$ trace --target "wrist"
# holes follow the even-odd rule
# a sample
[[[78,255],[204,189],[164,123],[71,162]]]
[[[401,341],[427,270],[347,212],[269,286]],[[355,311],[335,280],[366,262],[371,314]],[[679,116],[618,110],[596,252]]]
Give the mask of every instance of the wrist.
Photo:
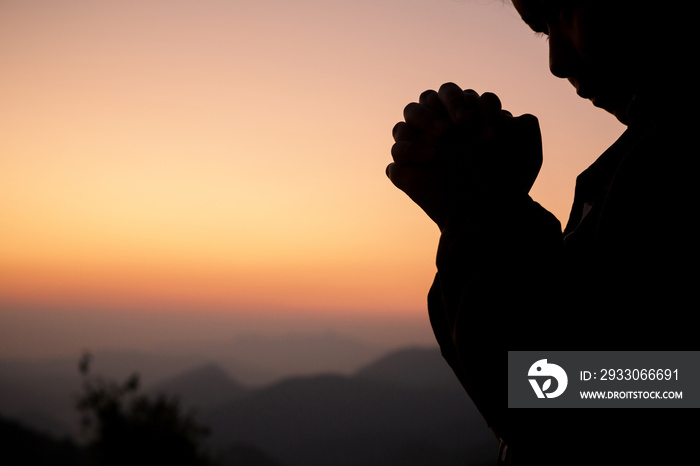
[[[502,190],[478,189],[471,192],[461,200],[455,202],[439,226],[441,231],[459,229],[466,223],[475,224],[484,223],[491,224],[498,219],[512,218],[513,214],[528,208],[530,204],[534,202],[527,193],[515,190]]]

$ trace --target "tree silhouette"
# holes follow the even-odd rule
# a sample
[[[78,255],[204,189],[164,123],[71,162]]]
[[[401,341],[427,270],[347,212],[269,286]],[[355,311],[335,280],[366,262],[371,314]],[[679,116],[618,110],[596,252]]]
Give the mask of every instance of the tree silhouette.
[[[211,465],[211,460],[201,447],[202,442],[209,432],[207,428],[198,424],[192,415],[183,413],[178,400],[164,395],[149,396],[139,393],[139,376],[135,373],[121,383],[92,375],[90,371],[92,356],[86,352],[80,359],[79,370],[83,378],[83,391],[78,398],[76,406],[81,415],[81,425],[88,437],[91,464],[102,466],[123,465],[147,465],[166,464],[170,466]]]

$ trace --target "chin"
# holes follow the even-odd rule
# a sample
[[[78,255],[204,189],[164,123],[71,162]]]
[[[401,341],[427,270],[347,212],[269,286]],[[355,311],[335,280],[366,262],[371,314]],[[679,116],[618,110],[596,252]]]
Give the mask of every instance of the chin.
[[[609,113],[612,113],[622,124],[627,125],[629,124],[628,115],[627,116],[627,111],[618,110],[614,110]]]
[[[594,106],[602,109],[616,117],[622,124],[627,125],[629,124],[628,115],[628,109],[629,107],[628,102],[624,102],[624,104],[620,102],[613,102],[612,99],[607,99],[603,97],[593,97],[591,100]]]

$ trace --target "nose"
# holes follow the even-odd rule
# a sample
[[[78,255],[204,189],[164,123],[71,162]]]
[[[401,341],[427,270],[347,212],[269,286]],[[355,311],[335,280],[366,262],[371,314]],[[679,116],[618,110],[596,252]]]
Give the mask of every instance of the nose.
[[[549,38],[549,67],[552,74],[557,77],[562,78],[567,78],[573,76],[575,72],[577,60],[577,55],[576,50],[570,39],[563,33],[559,31],[551,31]]]

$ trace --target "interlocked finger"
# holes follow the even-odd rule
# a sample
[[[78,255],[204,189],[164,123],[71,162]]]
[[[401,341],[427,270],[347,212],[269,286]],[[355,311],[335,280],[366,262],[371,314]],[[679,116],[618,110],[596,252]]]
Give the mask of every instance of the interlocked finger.
[[[481,113],[483,125],[486,127],[495,125],[501,114],[502,106],[499,98],[494,93],[487,92],[480,95],[478,102]]]
[[[399,165],[424,164],[433,160],[436,155],[436,151],[433,145],[416,141],[396,141],[391,149],[391,154],[395,163]]]
[[[426,105],[414,102],[407,105],[404,109],[404,118],[406,123],[423,131],[428,135],[433,136],[438,136],[445,132],[450,127],[436,112]]]

